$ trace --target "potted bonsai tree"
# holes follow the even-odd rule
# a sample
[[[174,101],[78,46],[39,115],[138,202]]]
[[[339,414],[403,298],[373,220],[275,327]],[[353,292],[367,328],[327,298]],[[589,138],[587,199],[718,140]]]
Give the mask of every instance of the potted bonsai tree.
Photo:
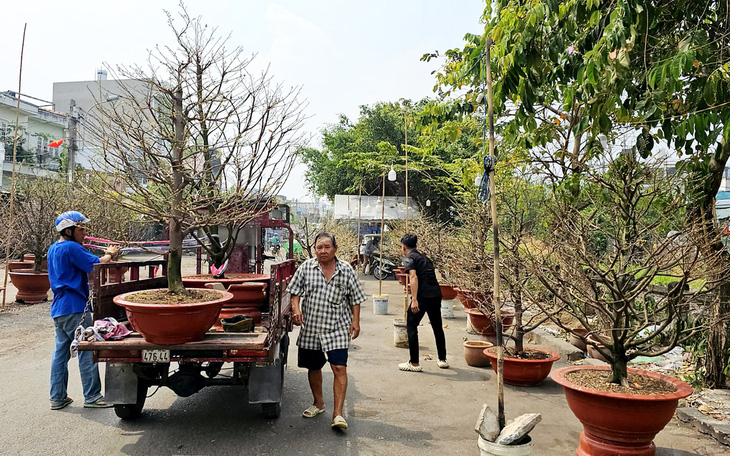
[[[589,331],[588,343],[599,351],[610,365],[604,367],[572,366],[553,371],[552,378],[563,386],[570,407],[584,426],[580,447],[591,454],[595,448],[610,448],[612,453],[649,454],[653,447],[652,440],[671,418],[679,399],[693,392],[689,385],[670,377],[629,368],[629,361],[639,356],[653,356],[665,353],[700,329],[701,300],[717,283],[705,277],[728,277],[723,264],[684,215],[685,199],[677,178],[664,175],[662,166],[639,158],[636,150],[625,150],[617,156],[603,156],[604,167],[586,168],[580,176],[573,175],[554,187],[551,197],[547,202],[549,230],[540,246],[523,244],[528,272],[554,297],[554,302],[541,304],[553,322],[567,331],[572,329],[564,323],[566,314]],[[656,286],[669,281],[669,286]]]
[[[66,210],[71,195],[69,185],[61,180],[37,178],[19,181],[15,195],[12,223],[8,228],[10,246],[14,256],[26,255],[27,259],[32,255],[33,261],[26,264],[11,263],[8,273],[13,284],[18,290],[15,300],[28,304],[41,302],[47,300],[47,294],[50,288],[46,262],[46,257],[50,245],[58,239],[58,233],[55,229],[54,220],[62,212]],[[7,205],[5,219],[9,221],[9,205]]]
[[[192,18],[182,6],[178,19],[168,13],[168,21],[176,40],[170,46],[159,46],[150,52],[148,69],[137,66],[110,68],[111,74],[118,75],[120,101],[113,103],[100,103],[97,116],[87,126],[102,151],[96,159],[99,177],[111,183],[123,182],[122,191],[102,196],[156,220],[165,220],[169,229],[169,250],[167,256],[168,289],[118,297],[117,302],[127,308],[132,324],[145,335],[135,313],[145,311],[154,304],[140,302],[157,302],[164,308],[168,302],[191,302],[187,307],[201,306],[200,301],[211,301],[212,308],[189,337],[198,338],[213,324],[222,305],[232,295],[214,290],[186,289],[182,281],[181,264],[183,240],[187,235],[205,236],[215,234],[215,227],[233,224],[228,237],[217,240],[211,236],[205,246],[217,264],[221,264],[233,247],[236,226],[247,222],[269,203],[288,175],[300,144],[304,104],[298,100],[298,88],[287,89],[275,83],[266,71],[256,75],[251,70],[251,58],[245,56],[242,47],[228,47],[227,40],[218,36],[216,29],[208,29],[201,18]],[[171,334],[168,341],[181,342],[182,334]]]

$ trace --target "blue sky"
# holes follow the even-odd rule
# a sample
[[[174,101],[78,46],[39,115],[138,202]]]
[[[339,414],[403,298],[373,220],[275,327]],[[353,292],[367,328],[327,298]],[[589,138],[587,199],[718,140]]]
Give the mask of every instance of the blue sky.
[[[356,120],[360,105],[403,98],[419,99],[431,95],[434,79],[430,74],[439,64],[419,62],[420,56],[427,52],[459,47],[465,33],[479,33],[483,28],[478,21],[485,3],[479,0],[382,0],[360,1],[309,0],[251,1],[216,0],[192,1],[186,2],[191,15],[201,15],[207,24],[217,27],[222,34],[231,34],[230,44],[243,46],[247,52],[259,54],[256,59],[258,65],[270,64],[276,80],[294,86],[302,86],[302,95],[309,101],[307,131],[313,135],[312,146],[319,146],[318,132],[321,128],[336,121],[340,113]],[[92,80],[96,69],[105,65],[144,63],[148,49],[159,43],[171,42],[171,37],[163,10],[178,11],[178,2],[173,0],[127,0],[123,2],[26,0],[22,2],[5,2],[2,9],[3,25],[0,29],[0,90],[17,90],[20,49],[24,22],[28,24],[23,70],[22,93],[51,100],[53,82]],[[308,193],[302,186],[304,167],[298,166],[283,191],[286,196],[301,198]]]

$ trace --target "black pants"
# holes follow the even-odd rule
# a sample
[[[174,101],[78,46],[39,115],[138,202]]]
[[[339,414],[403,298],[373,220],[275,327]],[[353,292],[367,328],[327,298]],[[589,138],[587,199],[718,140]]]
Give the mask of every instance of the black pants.
[[[418,327],[424,315],[428,314],[430,322],[435,338],[438,356],[438,360],[446,360],[446,347],[441,315],[441,298],[422,298],[419,302],[419,312],[413,313],[409,307],[407,314],[407,331],[410,355],[410,361],[412,364],[419,363]]]

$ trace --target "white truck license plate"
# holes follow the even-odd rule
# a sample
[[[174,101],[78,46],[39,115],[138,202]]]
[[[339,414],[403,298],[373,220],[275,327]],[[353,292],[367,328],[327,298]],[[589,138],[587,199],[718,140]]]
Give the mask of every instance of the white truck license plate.
[[[170,350],[142,350],[142,361],[148,363],[170,363]]]

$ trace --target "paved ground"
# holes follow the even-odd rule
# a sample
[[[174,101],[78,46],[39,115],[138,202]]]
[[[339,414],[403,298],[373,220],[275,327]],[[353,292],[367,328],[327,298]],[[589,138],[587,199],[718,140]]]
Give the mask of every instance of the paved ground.
[[[391,294],[390,315],[373,315],[371,300],[362,308],[362,334],[352,347],[346,414],[351,428],[344,434],[329,429],[329,412],[314,419],[303,419],[300,412],[312,402],[304,370],[291,365],[286,373],[282,416],[270,422],[260,416],[258,407],[246,404],[242,390],[233,387],[209,388],[189,398],[179,398],[166,388],[149,397],[141,420],[123,423],[112,411],[83,409],[77,366],[71,366],[70,394],[77,401],[62,411],[49,411],[48,392],[49,360],[53,347],[53,333],[48,304],[18,307],[0,314],[0,376],[3,398],[0,408],[0,454],[43,455],[47,454],[204,455],[247,454],[294,455],[327,454],[358,455],[478,455],[474,425],[483,402],[496,408],[496,379],[491,369],[470,367],[464,363],[462,345],[464,338],[477,339],[465,332],[465,319],[460,304],[455,304],[455,319],[444,321],[451,369],[439,370],[434,361],[423,361],[425,372],[419,374],[398,372],[396,365],[407,359],[407,351],[393,346],[392,320],[400,311],[403,290],[393,279],[383,283],[385,292]],[[507,387],[505,394],[507,419],[529,412],[542,412],[543,420],[532,433],[535,455],[573,455],[582,427],[567,407],[560,387],[548,379],[542,386],[530,388]],[[729,454],[728,448],[692,429],[680,427],[675,419],[656,437],[657,455],[712,455]],[[429,326],[422,326],[421,355],[436,355]],[[331,410],[331,373],[325,373],[326,405]],[[377,292],[378,282],[369,277],[363,279],[369,295]],[[293,343],[290,359],[297,359]]]

